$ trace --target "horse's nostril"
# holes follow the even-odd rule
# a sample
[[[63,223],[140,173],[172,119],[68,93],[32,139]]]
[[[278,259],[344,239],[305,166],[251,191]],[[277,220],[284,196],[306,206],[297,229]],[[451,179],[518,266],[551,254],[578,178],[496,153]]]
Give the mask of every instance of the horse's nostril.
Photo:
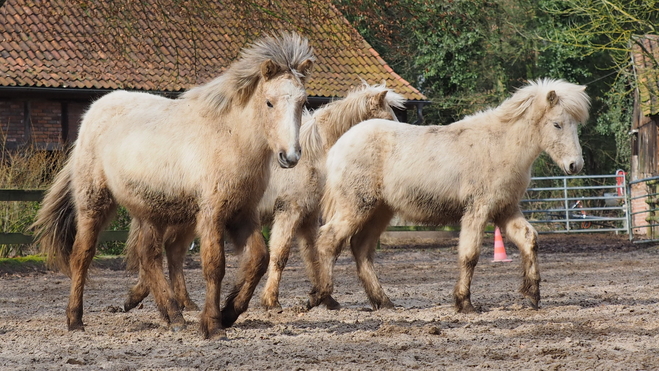
[[[280,164],[287,164],[288,161],[287,160],[285,152],[281,151],[280,151],[278,155]]]
[[[571,174],[573,174],[577,172],[577,166],[575,162],[571,162],[573,163],[570,163],[569,168]]]

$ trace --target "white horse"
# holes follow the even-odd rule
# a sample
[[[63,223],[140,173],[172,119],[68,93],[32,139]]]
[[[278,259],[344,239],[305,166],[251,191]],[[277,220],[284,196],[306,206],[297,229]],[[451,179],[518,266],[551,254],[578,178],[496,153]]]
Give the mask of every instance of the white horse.
[[[519,90],[497,108],[479,113],[447,126],[415,126],[383,120],[370,120],[356,126],[343,135],[329,152],[327,160],[327,179],[323,203],[324,216],[327,223],[320,229],[317,244],[319,259],[316,282],[310,294],[309,307],[316,306],[332,294],[333,286],[333,265],[344,243],[349,240],[361,280],[371,303],[375,309],[393,306],[377,279],[372,262],[377,240],[395,213],[410,221],[435,225],[460,223],[459,258],[460,275],[454,290],[455,305],[458,312],[473,312],[470,290],[474,269],[478,261],[486,222],[492,221],[503,228],[508,238],[520,248],[524,273],[521,291],[537,309],[540,299],[539,283],[540,279],[537,261],[537,232],[525,219],[519,208],[519,202],[529,183],[532,163],[545,150],[567,175],[577,173],[583,168],[582,153],[578,138],[578,124],[587,121],[590,102],[584,87],[558,80],[544,79],[531,83]]]
[[[294,238],[298,237],[299,247],[311,278],[316,257],[314,243],[319,225],[320,203],[325,175],[324,164],[327,151],[349,128],[364,120],[375,118],[397,120],[392,107],[403,108],[404,98],[382,85],[371,86],[364,84],[361,88],[351,91],[344,99],[336,100],[316,110],[312,114],[307,111],[303,114],[300,141],[303,155],[294,169],[281,169],[274,160],[271,165],[272,175],[264,195],[259,204],[259,213],[264,224],[272,224],[270,240],[270,262],[268,268],[268,279],[262,295],[262,303],[265,308],[280,308],[278,297],[282,272],[286,265]],[[173,225],[166,232],[165,244],[171,284],[180,306],[195,311],[197,306],[190,298],[186,287],[182,267],[187,248],[194,237],[194,229],[186,229]],[[124,305],[126,312],[138,305],[149,293],[144,271],[140,268],[140,280],[131,289]],[[139,225],[132,224],[125,251],[129,268],[139,268],[139,260],[136,254],[140,232]],[[331,308],[337,304],[329,298],[326,304]]]
[[[199,319],[204,337],[224,336],[225,331],[246,308],[256,285],[266,270],[268,253],[260,234],[257,207],[268,181],[273,153],[282,167],[294,167],[300,158],[299,132],[303,107],[306,100],[305,79],[313,64],[313,51],[307,40],[294,33],[283,33],[277,37],[264,37],[242,51],[241,57],[220,76],[204,85],[196,87],[174,100],[143,93],[119,91],[108,94],[94,103],[84,117],[75,146],[66,165],[47,194],[35,223],[39,243],[49,259],[72,278],[67,314],[68,330],[82,330],[82,296],[88,268],[94,254],[99,234],[111,219],[117,205],[125,206],[142,231],[137,255],[160,312],[175,331],[186,323],[162,268],[162,246],[166,226],[179,225],[196,230],[200,236],[203,271],[206,282],[206,303]],[[250,238],[250,245],[243,257],[241,280],[220,311],[220,289],[225,270],[224,236],[225,232],[241,250]]]

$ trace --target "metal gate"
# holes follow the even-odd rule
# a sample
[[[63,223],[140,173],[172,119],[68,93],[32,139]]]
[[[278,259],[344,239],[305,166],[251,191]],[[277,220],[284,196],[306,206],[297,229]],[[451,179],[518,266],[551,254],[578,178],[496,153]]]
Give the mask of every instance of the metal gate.
[[[620,170],[614,175],[558,176],[554,177],[534,177],[521,203],[521,207],[526,218],[535,226],[539,233],[562,233],[619,232],[630,233],[630,223],[627,193],[626,174]]]
[[[634,242],[652,242],[659,241],[659,176],[646,178],[629,182],[631,211],[630,214],[630,227],[634,237]]]

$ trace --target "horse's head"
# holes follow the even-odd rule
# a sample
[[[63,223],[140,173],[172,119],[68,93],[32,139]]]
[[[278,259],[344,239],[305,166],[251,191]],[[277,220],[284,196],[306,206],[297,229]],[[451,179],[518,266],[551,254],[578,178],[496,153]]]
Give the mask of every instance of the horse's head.
[[[307,96],[304,83],[305,77],[313,64],[312,59],[307,59],[295,69],[282,71],[280,66],[269,60],[262,63],[261,68],[262,81],[253,98],[260,113],[260,117],[264,125],[269,146],[277,157],[279,165],[284,168],[294,167],[299,161],[301,154],[301,148],[299,142],[299,133],[303,108]]]
[[[562,91],[550,90],[545,96],[539,98],[545,100],[545,113],[539,123],[540,127],[540,140],[541,146],[567,175],[572,175],[580,172],[584,164],[578,136],[578,126],[586,120],[588,116],[589,99],[584,92],[585,88],[570,83],[572,89],[566,94]]]
[[[391,90],[383,88],[385,86],[379,86],[375,88],[385,89],[376,94],[371,97],[369,102],[370,108],[370,114],[368,115],[368,119],[374,118],[398,121],[398,119],[393,109],[393,108],[404,109],[404,98]]]

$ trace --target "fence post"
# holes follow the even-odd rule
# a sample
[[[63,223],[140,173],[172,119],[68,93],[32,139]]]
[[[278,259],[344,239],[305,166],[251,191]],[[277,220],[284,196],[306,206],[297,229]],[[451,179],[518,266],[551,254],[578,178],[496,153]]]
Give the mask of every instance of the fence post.
[[[570,232],[570,211],[568,199],[567,182],[567,178],[563,176],[563,187],[564,203],[566,219],[566,230]]]

